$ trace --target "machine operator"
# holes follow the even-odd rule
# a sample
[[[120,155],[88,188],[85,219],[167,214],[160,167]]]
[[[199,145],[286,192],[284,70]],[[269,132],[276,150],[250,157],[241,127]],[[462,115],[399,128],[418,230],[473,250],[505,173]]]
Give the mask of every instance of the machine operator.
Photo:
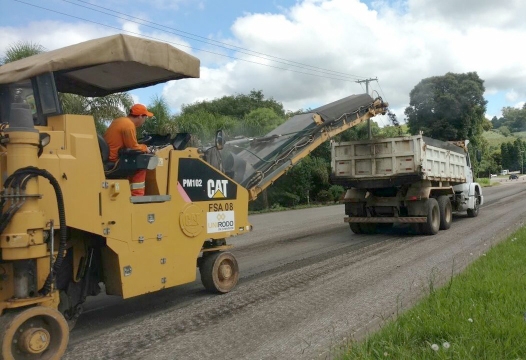
[[[145,153],[149,151],[145,144],[139,144],[137,140],[137,133],[136,129],[143,125],[147,118],[155,115],[148,111],[146,107],[142,104],[134,104],[130,110],[128,116],[114,119],[103,136],[109,147],[109,161],[116,162],[119,157],[119,150],[125,148],[139,150]],[[143,196],[145,192],[146,169],[136,170],[134,175],[129,178],[131,189],[131,196]]]

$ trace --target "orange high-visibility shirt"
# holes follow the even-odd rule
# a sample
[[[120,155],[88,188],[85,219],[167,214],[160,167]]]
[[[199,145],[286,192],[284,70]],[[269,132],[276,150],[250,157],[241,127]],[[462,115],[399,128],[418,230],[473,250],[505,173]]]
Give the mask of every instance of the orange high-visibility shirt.
[[[114,120],[113,121],[105,133],[104,138],[108,144],[109,148],[109,160],[114,163],[118,158],[118,151],[122,148],[126,148],[144,151],[147,152],[147,146],[143,144],[138,144],[136,134],[136,128],[133,122],[127,117],[121,117]]]

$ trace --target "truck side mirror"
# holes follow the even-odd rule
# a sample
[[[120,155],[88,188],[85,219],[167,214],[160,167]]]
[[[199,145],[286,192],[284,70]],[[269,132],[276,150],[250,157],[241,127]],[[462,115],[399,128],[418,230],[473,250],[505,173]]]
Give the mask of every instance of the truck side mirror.
[[[476,156],[477,162],[481,162],[482,157],[482,153],[480,149],[477,149],[476,152]]]
[[[224,138],[223,130],[219,129],[221,130],[217,130],[215,138],[215,145],[218,150],[222,150],[224,146],[225,141]]]

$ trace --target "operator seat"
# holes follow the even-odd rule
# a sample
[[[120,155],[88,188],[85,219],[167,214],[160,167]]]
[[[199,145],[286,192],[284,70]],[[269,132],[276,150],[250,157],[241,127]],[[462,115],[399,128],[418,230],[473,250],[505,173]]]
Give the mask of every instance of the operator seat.
[[[138,170],[143,169],[152,170],[158,165],[158,157],[152,154],[146,154],[138,150],[130,149],[121,149],[119,152],[119,159],[115,162],[109,161],[109,146],[103,137],[99,134],[97,134],[104,171],[106,178],[113,179],[126,178],[134,174]]]

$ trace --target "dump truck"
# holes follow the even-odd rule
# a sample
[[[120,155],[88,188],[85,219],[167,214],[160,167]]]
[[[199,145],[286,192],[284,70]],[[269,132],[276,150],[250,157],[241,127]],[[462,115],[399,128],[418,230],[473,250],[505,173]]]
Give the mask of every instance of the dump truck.
[[[343,186],[346,191],[342,199],[345,206],[345,220],[355,234],[372,233],[399,223],[409,223],[419,234],[435,235],[439,230],[447,230],[451,227],[453,213],[467,212],[468,217],[476,217],[483,202],[482,187],[475,182],[468,149],[469,140],[447,142],[434,139],[420,135],[347,142],[331,142],[331,183]]]
[[[96,131],[94,116],[63,113],[61,98],[65,93],[86,97],[98,97],[175,80],[199,77],[200,63],[198,59],[165,43],[124,35],[115,35],[93,40],[25,58],[0,67],[0,168],[2,176],[0,236],[0,359],[58,359],[65,353],[70,332],[81,313],[86,299],[101,292],[99,284],[103,282],[106,293],[128,298],[195,281],[197,268],[204,287],[209,291],[221,294],[233,289],[239,280],[239,267],[226,239],[250,232],[252,227],[248,220],[248,204],[275,180],[316,147],[336,134],[386,111],[387,104],[366,94],[353,95],[292,118],[266,137],[245,140],[244,148],[223,161],[221,155],[226,136],[218,128],[215,144],[198,148],[189,146],[190,134],[151,135],[142,141],[154,149],[152,155],[124,149],[115,163],[108,160],[108,144]],[[147,169],[145,196],[131,196],[129,176],[139,169]]]

